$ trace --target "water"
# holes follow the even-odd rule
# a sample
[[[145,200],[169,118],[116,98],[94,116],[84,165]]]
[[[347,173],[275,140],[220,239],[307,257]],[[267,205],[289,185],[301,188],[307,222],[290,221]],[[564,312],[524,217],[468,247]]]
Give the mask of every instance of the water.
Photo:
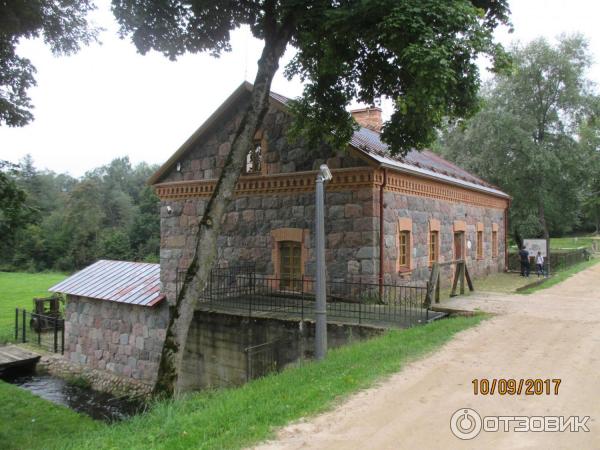
[[[46,375],[15,375],[8,377],[3,377],[3,380],[27,390],[36,395],[54,403],[65,406],[76,411],[87,415],[94,419],[109,422],[121,421],[143,411],[144,403],[126,398],[118,398],[111,395],[69,383],[62,379]]]

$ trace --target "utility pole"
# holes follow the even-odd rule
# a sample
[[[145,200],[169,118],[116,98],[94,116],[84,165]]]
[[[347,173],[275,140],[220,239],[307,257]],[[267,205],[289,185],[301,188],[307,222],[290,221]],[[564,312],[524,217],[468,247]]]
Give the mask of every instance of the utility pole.
[[[315,356],[317,360],[324,360],[327,350],[327,328],[326,305],[326,282],[325,259],[324,207],[324,183],[332,178],[331,173],[327,165],[322,164],[316,178],[315,238],[316,260],[316,294],[315,315],[316,319],[315,340]]]

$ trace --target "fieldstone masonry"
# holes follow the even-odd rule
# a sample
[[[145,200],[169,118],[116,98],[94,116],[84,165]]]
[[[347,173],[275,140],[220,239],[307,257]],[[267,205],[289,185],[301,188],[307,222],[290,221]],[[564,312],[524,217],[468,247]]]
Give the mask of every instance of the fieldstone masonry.
[[[476,206],[387,192],[384,196],[384,235],[385,243],[384,276],[385,282],[393,282],[411,280],[426,280],[430,274],[428,238],[430,219],[437,219],[440,223],[440,247],[439,262],[454,260],[454,221],[460,220],[466,222],[465,240],[471,242],[471,249],[465,248],[466,261],[470,272],[473,276],[483,276],[503,270],[505,262],[504,221],[503,210]],[[413,242],[412,248],[413,270],[405,274],[399,273],[396,269],[398,254],[398,221],[402,218],[411,218]],[[477,223],[483,223],[483,259],[478,259],[476,253]],[[498,226],[498,256],[492,258],[492,229],[494,223]],[[445,281],[449,282],[452,266],[447,266],[442,269],[446,274]]]
[[[130,378],[152,386],[156,378],[168,317],[166,302],[153,307],[145,307],[68,295],[65,311],[65,359],[73,363],[84,365],[90,368],[108,372],[124,378]]]
[[[476,206],[477,202],[443,200],[422,195],[410,195],[384,190],[384,281],[388,283],[416,281],[424,283],[429,275],[428,244],[430,219],[440,221],[440,262],[453,259],[453,221],[466,221],[466,239],[473,246],[465,251],[469,269],[475,276],[503,270],[504,264],[504,199],[497,204],[502,206]],[[276,276],[276,245],[272,235],[283,229],[309,230],[302,243],[304,247],[303,275],[309,279],[315,275],[314,241],[314,193],[291,189],[284,192],[236,195],[224,216],[218,247],[217,263],[220,267],[246,262],[255,262],[257,273],[267,276]],[[380,185],[374,181],[371,185],[347,185],[326,191],[325,223],[327,271],[330,280],[375,283],[379,281],[380,255]],[[279,108],[271,106],[259,136],[263,152],[262,180],[269,180],[271,175],[314,170],[325,161],[332,169],[377,170],[351,152],[334,153],[325,147],[312,150],[285,137],[292,118]],[[173,302],[177,289],[178,272],[187,269],[193,255],[196,228],[207,202],[206,197],[191,196],[181,199],[163,198],[161,202],[161,281],[169,302]],[[218,177],[231,144],[241,108],[233,108],[219,120],[219,126],[206,131],[181,158],[178,164],[163,174],[159,183],[169,183],[214,179]],[[412,271],[397,271],[398,251],[398,220],[404,217],[412,219],[411,247]],[[484,258],[476,259],[476,225],[479,221],[484,224]],[[491,226],[498,227],[498,256],[491,258]],[[442,272],[446,283],[451,279],[452,267],[445,267]]]

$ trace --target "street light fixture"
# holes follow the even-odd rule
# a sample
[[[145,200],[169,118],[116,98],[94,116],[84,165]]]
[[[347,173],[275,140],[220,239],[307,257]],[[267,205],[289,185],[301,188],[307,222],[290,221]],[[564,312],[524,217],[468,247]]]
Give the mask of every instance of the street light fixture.
[[[315,316],[316,320],[315,327],[315,356],[317,360],[321,360],[325,358],[327,347],[327,328],[326,305],[326,283],[325,260],[325,244],[324,221],[324,182],[332,180],[332,175],[327,165],[323,164],[320,168],[316,178],[316,198],[315,225],[316,273],[316,293]]]

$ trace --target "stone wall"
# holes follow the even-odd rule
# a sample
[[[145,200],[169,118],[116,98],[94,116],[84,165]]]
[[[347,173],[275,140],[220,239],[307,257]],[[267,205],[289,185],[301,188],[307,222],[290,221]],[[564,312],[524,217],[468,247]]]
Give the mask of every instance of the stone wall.
[[[90,368],[108,372],[124,378],[128,378],[152,385],[156,378],[168,317],[168,310],[166,302],[152,307],[145,307],[68,295],[65,310],[65,341],[64,358],[70,362],[85,365]]]
[[[255,263],[257,274],[277,276],[277,235],[301,234],[304,260],[303,275],[310,278],[315,274],[314,245],[314,194],[296,186],[271,193],[260,192],[256,185],[284,180],[289,177],[269,177],[278,174],[314,170],[325,161],[332,169],[357,168],[370,173],[370,183],[346,184],[326,193],[325,223],[327,271],[330,280],[345,280],[377,283],[379,276],[379,188],[383,178],[352,152],[335,153],[325,147],[310,149],[301,143],[291,141],[285,136],[292,118],[276,106],[271,106],[259,136],[263,152],[262,172],[250,182],[254,190],[243,188],[228,207],[218,241],[218,266],[224,266],[246,262]],[[424,196],[400,194],[396,192],[385,192],[384,274],[386,282],[425,281],[429,275],[428,252],[428,220],[434,218],[440,221],[441,261],[452,259],[453,221],[467,221],[466,238],[474,244],[467,252],[469,267],[474,276],[502,270],[504,263],[504,230],[503,209],[472,206],[482,199],[480,194],[473,195],[472,203],[432,199],[426,190]],[[165,196],[161,202],[161,283],[169,301],[173,302],[177,289],[178,272],[183,272],[191,261],[198,218],[203,212],[208,198],[190,195],[187,199]],[[244,103],[240,102],[240,108],[232,108],[218,119],[213,127],[204,133],[171,171],[163,175],[161,182],[182,182],[194,180],[213,180],[218,177],[231,145]],[[397,222],[400,217],[412,217],[414,271],[400,274],[397,269]],[[485,224],[484,259],[475,260],[475,228],[477,221]],[[491,258],[491,223],[498,225],[498,257]],[[451,276],[451,267],[443,270],[447,279]],[[472,196],[466,189],[458,199]]]
[[[262,175],[315,170],[326,161],[331,169],[365,166],[364,161],[358,159],[345,152],[334,152],[326,146],[311,148],[298,141],[290,140],[286,133],[292,120],[290,115],[271,105],[263,121],[262,130],[257,137],[257,141],[261,141],[262,151]],[[180,170],[172,170],[162,178],[161,182],[217,179],[224,165],[225,159],[231,148],[237,126],[241,118],[241,114],[245,109],[245,102],[240,102],[239,107],[232,109],[224,114],[213,128],[206,133],[205,137],[197,142],[180,162]]]
[[[428,242],[431,218],[440,222],[439,236],[440,248],[439,262],[454,260],[454,221],[461,221],[466,223],[465,240],[471,242],[471,249],[465,247],[467,266],[472,276],[480,276],[504,270],[505,260],[505,248],[504,211],[500,209],[483,207],[466,204],[386,192],[384,196],[385,213],[384,234],[385,251],[384,270],[386,282],[413,280],[426,280],[430,274]],[[406,273],[399,273],[397,269],[398,247],[398,223],[401,218],[408,218],[412,220],[412,244],[411,257],[413,261],[413,270]],[[483,259],[478,259],[476,254],[477,224],[483,223]],[[493,224],[498,225],[498,256],[493,258],[491,238]],[[452,268],[449,266],[443,269],[446,283],[452,275]]]
[[[218,264],[222,266],[244,262],[255,262],[257,273],[267,275],[275,275],[274,251],[277,245],[275,232],[282,229],[291,228],[305,231],[303,245],[306,249],[306,261],[304,267],[304,275],[309,278],[315,275],[314,238],[314,193],[291,193],[285,195],[237,197],[230,205],[225,215],[221,235],[218,239]],[[378,233],[378,210],[373,208],[374,189],[361,188],[353,191],[327,192],[326,197],[326,215],[325,219],[327,271],[331,280],[362,277],[365,282],[371,279],[378,254],[373,251]],[[163,291],[172,302],[176,292],[177,271],[186,269],[193,255],[195,227],[206,203],[203,199],[161,201],[161,248],[160,257]]]
[[[68,380],[79,379],[86,380],[91,388],[97,391],[110,393],[116,396],[139,397],[149,397],[153,389],[153,385],[143,381],[134,379],[129,377],[127,378],[106,370],[94,369],[86,365],[70,361],[57,354],[48,354],[42,356],[36,367],[36,372],[41,373],[48,373],[54,376]]]

